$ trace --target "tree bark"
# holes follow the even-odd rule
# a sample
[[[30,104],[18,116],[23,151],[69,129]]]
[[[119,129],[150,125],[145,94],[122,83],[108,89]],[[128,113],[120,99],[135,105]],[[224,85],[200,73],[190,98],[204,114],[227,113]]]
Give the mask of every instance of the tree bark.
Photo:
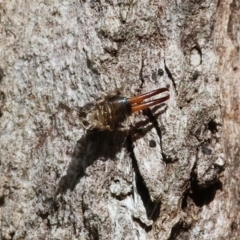
[[[158,1],[44,1],[13,1],[0,2],[1,19],[0,54],[0,181],[1,239],[162,239],[238,239],[239,233],[239,193],[240,89],[239,79],[240,5],[238,0]],[[165,103],[129,117],[122,127],[112,130],[96,130],[86,131],[76,114],[80,106],[93,102],[101,96],[118,92],[123,96],[129,97],[167,86],[170,90],[170,99]]]

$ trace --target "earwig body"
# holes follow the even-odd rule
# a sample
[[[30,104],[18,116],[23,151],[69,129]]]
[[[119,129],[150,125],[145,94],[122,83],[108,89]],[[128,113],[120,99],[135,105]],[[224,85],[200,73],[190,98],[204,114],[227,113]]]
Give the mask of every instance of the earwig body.
[[[96,128],[101,129],[105,128],[112,129],[118,124],[124,121],[127,117],[131,115],[131,106],[127,99],[127,98],[122,97],[118,96],[114,96],[114,97],[104,99],[100,99],[94,104],[90,104],[80,110],[80,117],[85,115],[85,119],[83,121],[84,126],[89,129],[89,128],[92,129]]]
[[[158,94],[170,90],[167,88],[161,88],[132,98],[128,98],[119,96],[106,97],[102,99],[98,99],[95,103],[90,103],[79,109],[79,115],[82,121],[84,126],[88,129],[107,129],[112,130],[125,120],[129,116],[133,113],[161,103],[169,99],[169,95],[161,98],[146,102],[144,100]]]

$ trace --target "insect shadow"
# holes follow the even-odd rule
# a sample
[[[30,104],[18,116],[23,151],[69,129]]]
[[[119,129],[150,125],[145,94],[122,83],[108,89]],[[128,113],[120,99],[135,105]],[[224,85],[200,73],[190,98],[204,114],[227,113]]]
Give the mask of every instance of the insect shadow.
[[[84,175],[86,168],[92,165],[96,160],[100,160],[104,161],[108,159],[116,160],[116,154],[124,147],[128,148],[127,143],[127,139],[130,134],[132,143],[137,140],[143,137],[148,132],[155,127],[153,123],[148,119],[141,121],[137,122],[134,127],[130,127],[130,129],[116,129],[111,131],[109,130],[97,130],[99,129],[88,130],[85,135],[78,140],[74,149],[71,162],[69,164],[66,175],[61,178],[57,187],[56,195],[60,194],[64,194],[68,189],[73,191],[76,186]],[[166,111],[167,107],[164,103],[153,108],[154,115],[156,118],[164,112]]]

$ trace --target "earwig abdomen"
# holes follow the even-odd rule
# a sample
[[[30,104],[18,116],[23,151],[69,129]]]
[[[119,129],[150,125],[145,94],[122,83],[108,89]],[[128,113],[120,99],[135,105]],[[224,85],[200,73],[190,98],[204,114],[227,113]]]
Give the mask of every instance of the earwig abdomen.
[[[95,120],[102,124],[102,126],[110,126],[110,128],[113,128],[120,123],[124,121],[127,117],[131,115],[131,106],[127,98],[118,96],[114,96],[105,100],[103,103],[96,106],[97,109],[94,116]]]
[[[122,122],[129,116],[131,115],[131,105],[128,100],[127,98],[119,96],[113,96],[100,101],[97,101],[94,106],[92,105],[87,106],[87,110],[86,108],[80,110],[80,117],[82,117],[86,120],[82,122],[86,128],[91,129],[97,128],[100,129],[113,129]]]

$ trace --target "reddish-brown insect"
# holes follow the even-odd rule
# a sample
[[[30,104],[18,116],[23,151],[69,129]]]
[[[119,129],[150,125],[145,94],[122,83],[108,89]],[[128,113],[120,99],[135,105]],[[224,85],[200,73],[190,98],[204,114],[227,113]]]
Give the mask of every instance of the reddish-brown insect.
[[[164,92],[169,92],[169,88],[160,88],[144,94],[143,94],[130,98],[123,97],[117,95],[98,99],[96,102],[90,103],[79,109],[79,115],[82,121],[84,126],[88,129],[107,129],[112,130],[117,127],[121,123],[129,116],[133,113],[138,111],[143,110],[151,106],[154,106],[165,101],[169,99],[170,95],[168,93],[166,96],[156,99],[148,101],[143,101],[151,97]]]

